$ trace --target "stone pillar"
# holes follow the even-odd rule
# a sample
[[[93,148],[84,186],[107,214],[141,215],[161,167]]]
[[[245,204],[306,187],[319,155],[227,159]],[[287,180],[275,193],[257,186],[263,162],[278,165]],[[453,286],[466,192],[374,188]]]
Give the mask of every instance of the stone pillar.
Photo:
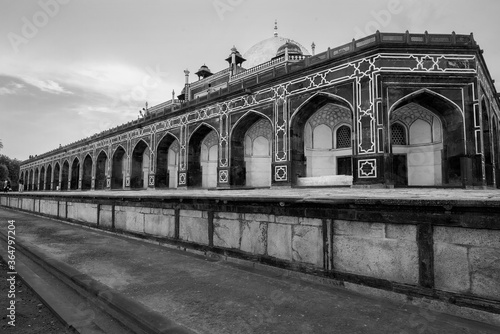
[[[289,106],[288,99],[284,98],[277,99],[274,104],[273,121],[275,137],[273,143],[272,169],[271,184],[273,186],[291,186],[291,177],[290,173],[291,169],[291,160],[289,147],[289,128],[288,124],[289,114],[288,115]]]
[[[180,129],[179,143],[180,147],[179,154],[178,179],[178,189],[187,189],[187,171],[188,173],[187,165],[188,167],[187,160],[187,144],[188,146],[187,139],[187,130],[186,121],[183,117]]]
[[[218,161],[217,172],[217,187],[224,188],[230,188],[230,168],[229,163],[230,159],[230,155],[228,151],[229,129],[228,110],[221,108],[221,113],[219,119],[220,126],[219,143]]]

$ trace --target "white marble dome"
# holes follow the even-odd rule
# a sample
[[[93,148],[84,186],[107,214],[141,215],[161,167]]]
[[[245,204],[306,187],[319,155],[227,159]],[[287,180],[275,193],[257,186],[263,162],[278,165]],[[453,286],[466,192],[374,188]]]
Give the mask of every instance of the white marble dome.
[[[268,61],[275,57],[279,48],[283,45],[288,41],[292,42],[301,48],[303,55],[310,55],[309,51],[299,43],[291,39],[279,36],[273,36],[258,43],[251,47],[248,51],[243,54],[243,57],[247,60],[243,63],[243,67],[247,69]]]

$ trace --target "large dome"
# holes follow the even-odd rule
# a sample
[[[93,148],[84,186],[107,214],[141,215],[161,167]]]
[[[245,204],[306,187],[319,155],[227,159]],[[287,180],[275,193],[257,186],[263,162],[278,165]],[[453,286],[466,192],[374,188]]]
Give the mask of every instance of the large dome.
[[[283,37],[279,36],[274,36],[258,43],[251,47],[248,51],[243,54],[243,56],[247,61],[242,65],[246,68],[250,68],[270,60],[276,56],[279,48],[283,45],[289,41],[296,45],[300,47],[303,55],[310,55],[307,49],[300,44],[288,38]]]

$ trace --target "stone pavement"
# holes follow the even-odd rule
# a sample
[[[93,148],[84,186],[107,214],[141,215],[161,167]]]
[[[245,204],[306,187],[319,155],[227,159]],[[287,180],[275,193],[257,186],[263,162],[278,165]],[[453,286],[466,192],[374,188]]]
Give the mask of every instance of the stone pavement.
[[[307,201],[322,200],[368,199],[393,200],[451,201],[465,201],[500,202],[500,189],[490,189],[486,190],[476,189],[441,188],[407,188],[385,189],[367,189],[344,187],[307,188],[273,187],[274,188],[240,189],[160,189],[138,190],[109,190],[87,191],[48,191],[24,192],[24,194],[48,194],[52,196],[63,196],[74,195],[88,197],[104,196],[109,197],[143,197],[198,198],[221,198],[233,199],[237,198],[246,199],[250,198],[264,200],[268,198],[290,200],[303,200]]]
[[[403,333],[500,333],[499,328],[415,307],[404,302],[398,303],[359,295],[332,284],[319,284],[292,277],[285,271],[260,266],[254,267],[243,262],[231,262],[214,255],[203,255],[160,246],[112,234],[6,209],[0,207],[0,233],[6,234],[8,220],[16,220],[16,242],[31,250],[35,250],[50,258],[70,266],[113,290],[118,294],[141,304],[160,315],[199,333]]]

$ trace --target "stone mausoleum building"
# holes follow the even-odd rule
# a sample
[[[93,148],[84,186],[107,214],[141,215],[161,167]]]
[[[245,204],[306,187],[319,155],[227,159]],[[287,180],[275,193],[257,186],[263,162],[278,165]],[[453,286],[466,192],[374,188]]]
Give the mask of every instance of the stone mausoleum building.
[[[472,35],[442,34],[378,33],[316,54],[312,45],[311,53],[297,42],[280,36],[276,33],[242,54],[233,46],[227,58],[227,67],[215,73],[203,64],[195,74],[200,80],[190,83],[187,69],[185,85],[180,95],[145,111],[144,117],[35,157],[22,163],[21,176],[28,190],[82,190],[160,188],[207,188],[351,185],[361,187],[425,186],[438,187],[500,187],[500,160],[499,139],[500,101],[480,49]]]

